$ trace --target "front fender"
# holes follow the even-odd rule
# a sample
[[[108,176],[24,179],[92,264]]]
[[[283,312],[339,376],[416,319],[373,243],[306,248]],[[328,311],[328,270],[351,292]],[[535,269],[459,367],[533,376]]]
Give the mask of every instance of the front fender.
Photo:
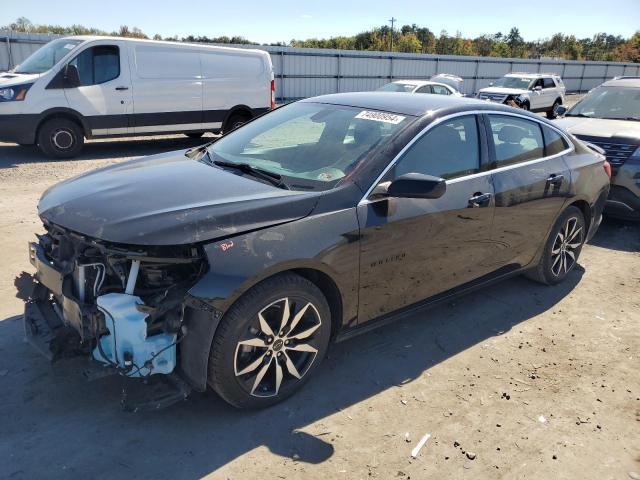
[[[315,214],[296,221],[240,235],[205,245],[204,249],[209,263],[209,271],[190,289],[185,313],[185,323],[189,332],[182,343],[180,353],[182,371],[193,387],[199,390],[206,388],[208,358],[213,336],[224,314],[242,294],[261,281],[281,272],[302,269],[318,271],[329,277],[337,287],[341,301],[342,318],[333,320],[339,322],[338,328],[356,317],[359,270],[359,229],[355,207],[346,209]]]

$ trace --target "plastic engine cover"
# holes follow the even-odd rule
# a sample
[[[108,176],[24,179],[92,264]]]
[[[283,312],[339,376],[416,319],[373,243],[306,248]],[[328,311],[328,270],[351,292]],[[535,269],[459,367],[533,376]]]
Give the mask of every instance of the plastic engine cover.
[[[144,303],[139,297],[127,294],[112,293],[97,297],[97,307],[104,313],[106,326],[111,334],[102,336],[99,340],[104,356],[97,345],[93,352],[94,359],[109,365],[109,361],[123,368],[128,368],[125,364],[125,358],[128,353],[134,365],[124,374],[131,377],[142,377],[154,374],[170,374],[176,366],[176,334],[159,334],[147,337],[146,314],[139,311],[136,306]],[[151,360],[151,369],[144,365]]]

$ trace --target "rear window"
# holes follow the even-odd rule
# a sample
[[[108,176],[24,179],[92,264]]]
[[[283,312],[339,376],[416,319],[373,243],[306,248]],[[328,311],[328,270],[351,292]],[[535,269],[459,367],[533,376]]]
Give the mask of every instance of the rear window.
[[[556,86],[552,78],[548,77],[550,78],[544,78],[543,81],[543,88],[555,88]]]
[[[416,88],[416,84],[400,83],[388,83],[379,88],[378,87],[378,91],[397,92],[412,92]]]
[[[544,126],[542,126],[544,136],[545,146],[545,156],[554,155],[560,153],[569,148],[569,146],[564,138],[557,132],[551,128]]]
[[[517,117],[498,115],[489,115],[490,124],[495,155],[494,167],[497,168],[512,164],[535,159],[544,157],[544,144],[539,123]]]

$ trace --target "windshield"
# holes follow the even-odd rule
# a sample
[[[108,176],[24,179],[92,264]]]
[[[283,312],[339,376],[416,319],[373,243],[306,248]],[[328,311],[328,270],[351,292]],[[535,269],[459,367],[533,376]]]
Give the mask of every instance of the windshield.
[[[578,103],[567,112],[566,116],[583,116],[595,118],[614,119],[631,119],[640,120],[640,88],[616,87],[598,87],[590,92]]]
[[[253,167],[282,176],[289,188],[300,190],[325,190],[333,187],[376,147],[384,144],[402,128],[412,121],[414,117],[344,106],[302,102],[298,102],[278,109],[250,123],[222,138],[211,146],[209,152],[213,160],[248,164]]]
[[[415,89],[417,85],[413,84],[401,83],[392,82],[384,85],[376,90],[378,91],[395,92],[411,92]]]
[[[57,39],[46,44],[31,55],[23,62],[14,69],[14,73],[33,74],[43,73],[51,69],[62,58],[68,53],[76,48],[83,40],[63,39]]]
[[[522,89],[527,90],[532,82],[532,78],[514,77],[502,77],[495,81],[493,86],[498,87],[507,88]]]

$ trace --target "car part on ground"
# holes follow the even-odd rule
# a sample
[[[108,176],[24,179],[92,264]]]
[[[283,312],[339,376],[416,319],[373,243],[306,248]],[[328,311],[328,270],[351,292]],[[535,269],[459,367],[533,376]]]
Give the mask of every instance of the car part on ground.
[[[309,99],[275,110],[202,147],[123,163],[50,187],[37,206],[47,232],[30,245],[30,258],[36,269],[37,286],[25,309],[25,328],[30,341],[53,359],[81,353],[103,363],[108,372],[142,379],[176,375],[198,392],[211,387],[230,403],[242,407],[263,407],[285,399],[317,371],[330,339],[343,339],[410,312],[538,266],[539,279],[556,284],[574,270],[581,246],[597,230],[609,186],[602,156],[537,115],[490,103],[441,95],[400,95],[392,93],[352,93]],[[146,405],[164,405],[184,398],[185,389],[177,387]]]
[[[611,188],[605,211],[608,215],[631,220],[640,220],[640,77],[621,77],[606,82],[592,90],[570,109],[561,108],[562,118],[556,122],[580,139],[602,149],[611,167]]]

